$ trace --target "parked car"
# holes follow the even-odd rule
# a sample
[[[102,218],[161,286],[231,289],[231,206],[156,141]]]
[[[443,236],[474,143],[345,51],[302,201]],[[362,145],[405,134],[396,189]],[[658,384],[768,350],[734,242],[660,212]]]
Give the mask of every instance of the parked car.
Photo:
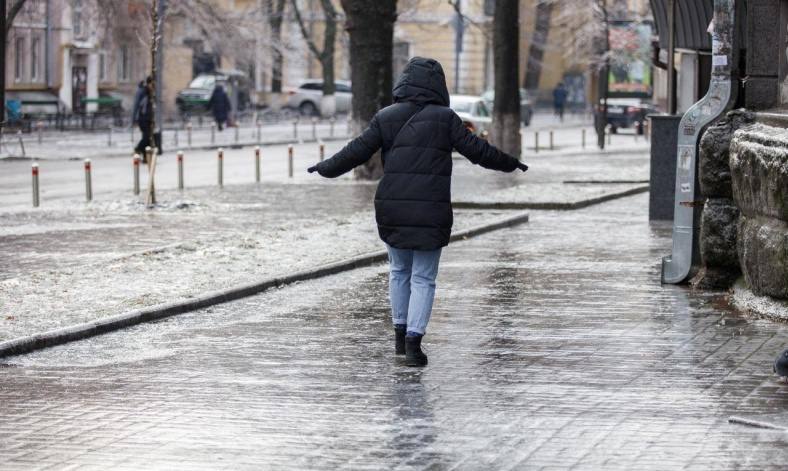
[[[524,88],[519,88],[520,96],[520,103],[521,121],[524,126],[529,126],[533,115],[533,106],[527,92]],[[486,91],[481,95],[490,113],[492,113],[494,100],[494,90],[491,89]]]
[[[179,91],[176,97],[176,105],[181,116],[187,116],[195,112],[207,112],[207,104],[216,85],[220,84],[224,86],[235,112],[246,110],[250,105],[251,82],[247,76],[240,71],[232,70],[218,70],[212,73],[200,74],[192,80],[187,88]]]
[[[303,80],[297,88],[292,88],[287,90],[288,97],[287,102],[287,106],[298,110],[302,115],[309,116],[320,115],[320,105],[322,97],[323,81],[319,79]],[[335,85],[336,113],[346,113],[350,111],[352,95],[350,82],[346,81],[336,80]]]
[[[450,98],[450,106],[462,120],[464,125],[473,133],[477,135],[482,135],[487,133],[491,125],[492,119],[489,111],[484,101],[481,96],[459,95],[452,95]]]
[[[644,133],[644,124],[648,115],[657,112],[656,106],[647,101],[636,98],[610,98],[607,100],[608,106],[607,119],[607,123],[610,127],[611,133],[616,133],[619,128],[635,128],[639,135]],[[602,113],[601,105],[598,106],[598,112]]]

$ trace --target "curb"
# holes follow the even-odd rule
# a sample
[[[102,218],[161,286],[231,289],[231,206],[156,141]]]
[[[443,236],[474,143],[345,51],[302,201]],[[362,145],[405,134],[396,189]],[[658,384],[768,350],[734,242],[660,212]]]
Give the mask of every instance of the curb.
[[[387,259],[387,251],[383,250],[369,253],[284,276],[272,278],[249,284],[206,293],[189,300],[160,304],[89,322],[56,329],[41,333],[0,342],[0,358],[26,353],[110,332],[138,324],[157,320],[181,314],[254,295],[281,286],[303,281],[311,280],[382,262]],[[526,212],[484,225],[457,232],[451,236],[451,241],[463,240],[482,234],[528,222],[529,217]]]
[[[569,203],[543,202],[491,202],[487,203],[481,202],[455,202],[451,205],[457,209],[477,209],[510,210],[514,209],[551,210],[573,210],[580,209],[597,204],[624,197],[642,193],[649,191],[649,186],[645,185],[614,193],[603,195],[595,198]]]

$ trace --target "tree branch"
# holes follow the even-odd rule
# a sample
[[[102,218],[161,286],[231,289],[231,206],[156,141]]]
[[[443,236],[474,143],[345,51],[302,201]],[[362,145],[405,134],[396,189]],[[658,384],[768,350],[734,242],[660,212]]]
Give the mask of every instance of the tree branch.
[[[316,46],[313,40],[310,36],[308,32],[304,23],[297,4],[297,0],[291,0],[291,4],[298,24],[301,31],[302,35],[310,50],[314,54],[317,59],[322,61],[322,56],[323,52],[319,51]]]

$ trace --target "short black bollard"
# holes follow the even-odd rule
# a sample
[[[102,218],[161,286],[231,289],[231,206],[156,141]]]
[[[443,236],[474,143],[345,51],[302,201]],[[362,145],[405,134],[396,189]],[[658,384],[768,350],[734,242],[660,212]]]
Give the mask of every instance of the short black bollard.
[[[223,187],[223,157],[224,157],[222,148],[219,148],[217,153],[218,169],[218,183],[219,187]]]
[[[319,145],[319,160],[322,162],[324,160],[325,152],[325,147],[323,142],[322,141]]]
[[[40,200],[39,199],[39,165],[36,163],[32,163],[32,179],[33,203],[33,207],[39,207]]]
[[[90,202],[92,199],[92,186],[91,167],[91,163],[90,159],[85,159],[84,163],[85,175],[85,183],[86,197],[86,201]]]
[[[183,161],[184,155],[183,151],[178,151],[177,154],[178,178],[178,187],[179,191],[184,189],[184,180]]]
[[[534,149],[535,153],[538,153],[539,149],[539,132],[537,131],[535,132],[534,133]]]
[[[141,159],[139,155],[135,153],[133,156],[133,191],[135,195],[139,195],[140,191],[140,161]]]
[[[294,150],[292,145],[288,145],[288,175],[291,179],[293,176],[294,170],[294,166],[293,161],[294,155],[293,157]]]
[[[254,151],[255,157],[255,170],[256,182],[259,183],[261,179],[261,170],[260,153],[261,151],[260,146],[256,146]]]

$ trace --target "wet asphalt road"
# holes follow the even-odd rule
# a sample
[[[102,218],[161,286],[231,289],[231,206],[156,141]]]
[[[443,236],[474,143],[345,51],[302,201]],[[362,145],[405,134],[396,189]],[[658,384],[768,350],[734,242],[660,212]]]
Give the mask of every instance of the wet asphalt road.
[[[774,354],[788,344],[788,326],[748,319],[731,311],[720,294],[703,294],[659,284],[658,259],[669,250],[669,227],[647,223],[645,194],[572,212],[534,212],[528,224],[454,244],[444,251],[433,318],[425,342],[431,364],[423,370],[405,368],[394,359],[386,296],[386,267],[373,267],[287,287],[233,303],[8,360],[0,372],[0,458],[3,469],[624,469],[783,469],[788,455],[786,433],[728,424],[728,416],[784,412],[788,386],[772,377],[769,364]]]

